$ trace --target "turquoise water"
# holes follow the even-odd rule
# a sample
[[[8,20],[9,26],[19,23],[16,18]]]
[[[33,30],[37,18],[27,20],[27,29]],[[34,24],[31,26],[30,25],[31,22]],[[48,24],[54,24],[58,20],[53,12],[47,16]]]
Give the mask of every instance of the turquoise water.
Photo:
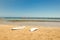
[[[8,20],[42,20],[53,21],[60,21],[60,18],[54,18],[42,17],[3,17],[3,19]]]

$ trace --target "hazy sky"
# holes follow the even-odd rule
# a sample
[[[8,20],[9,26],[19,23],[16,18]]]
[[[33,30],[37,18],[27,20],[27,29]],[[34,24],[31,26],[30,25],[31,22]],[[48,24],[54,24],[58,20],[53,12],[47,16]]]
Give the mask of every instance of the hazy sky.
[[[0,0],[0,17],[60,17],[60,0]]]

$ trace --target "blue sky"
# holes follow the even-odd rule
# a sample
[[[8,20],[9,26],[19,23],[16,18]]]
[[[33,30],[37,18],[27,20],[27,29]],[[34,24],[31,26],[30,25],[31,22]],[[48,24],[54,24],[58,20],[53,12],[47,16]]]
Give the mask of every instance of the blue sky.
[[[0,0],[0,17],[60,17],[60,0]]]

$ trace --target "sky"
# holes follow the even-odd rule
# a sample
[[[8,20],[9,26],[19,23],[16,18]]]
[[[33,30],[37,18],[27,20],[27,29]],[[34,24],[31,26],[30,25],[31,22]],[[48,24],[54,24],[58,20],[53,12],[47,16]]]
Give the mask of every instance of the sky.
[[[0,0],[0,17],[60,17],[60,0]]]

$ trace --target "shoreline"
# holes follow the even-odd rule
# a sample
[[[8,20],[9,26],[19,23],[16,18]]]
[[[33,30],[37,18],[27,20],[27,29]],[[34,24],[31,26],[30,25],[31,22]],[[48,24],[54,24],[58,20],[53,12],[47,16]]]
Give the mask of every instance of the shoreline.
[[[48,20],[8,20],[6,21],[15,22],[60,22],[60,21]]]
[[[60,27],[60,22],[12,22],[7,21],[3,22],[0,22],[0,24],[4,24],[9,25],[7,24],[14,25],[21,25],[32,26],[40,26],[51,27]]]

